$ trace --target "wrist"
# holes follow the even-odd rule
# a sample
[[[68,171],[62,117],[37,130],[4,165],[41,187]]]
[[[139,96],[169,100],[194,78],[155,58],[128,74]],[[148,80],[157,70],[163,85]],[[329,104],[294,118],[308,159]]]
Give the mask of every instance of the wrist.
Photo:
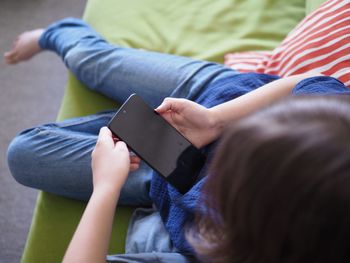
[[[212,132],[213,130],[214,137],[215,139],[219,137],[222,133],[226,125],[226,123],[222,117],[220,113],[220,111],[218,111],[216,107],[215,107],[208,109],[209,111],[209,121]]]
[[[122,185],[116,184],[111,184],[107,182],[103,183],[101,183],[97,185],[94,185],[93,190],[93,194],[106,194],[110,196],[115,196],[115,197],[119,196],[119,195],[121,191]]]

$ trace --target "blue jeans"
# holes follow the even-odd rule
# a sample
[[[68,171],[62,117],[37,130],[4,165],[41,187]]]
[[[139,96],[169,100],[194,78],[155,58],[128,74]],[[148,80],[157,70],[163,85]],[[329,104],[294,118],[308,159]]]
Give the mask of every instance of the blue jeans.
[[[116,46],[108,43],[82,20],[69,18],[60,21],[49,26],[40,38],[39,44],[44,49],[56,52],[75,76],[90,89],[97,91],[114,100],[121,103],[133,93],[137,93],[153,107],[158,106],[166,96],[179,97],[194,100],[206,88],[222,78],[237,74],[238,73],[222,65],[210,62],[196,60],[189,58]],[[91,153],[94,147],[100,127],[105,126],[113,115],[113,111],[39,126],[23,131],[14,138],[8,149],[8,162],[11,173],[18,182],[25,185],[59,195],[80,200],[88,200],[92,192]],[[151,203],[148,193],[151,176],[151,169],[142,162],[140,169],[130,174],[120,196],[120,204],[131,205],[147,205]]]

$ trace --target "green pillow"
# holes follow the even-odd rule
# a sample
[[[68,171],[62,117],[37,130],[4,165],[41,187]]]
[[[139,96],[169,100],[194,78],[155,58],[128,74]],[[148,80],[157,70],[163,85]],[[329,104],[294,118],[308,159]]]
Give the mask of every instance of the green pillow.
[[[310,14],[312,11],[316,10],[319,6],[325,2],[327,1],[325,0],[306,0],[306,15]]]

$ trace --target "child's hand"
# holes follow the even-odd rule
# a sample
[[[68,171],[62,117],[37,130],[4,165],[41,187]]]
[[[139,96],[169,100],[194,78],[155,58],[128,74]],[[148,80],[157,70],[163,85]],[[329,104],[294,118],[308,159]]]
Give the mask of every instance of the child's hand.
[[[186,99],[166,98],[162,103],[156,110],[156,111],[172,125],[194,145],[199,148],[206,145],[210,143],[214,140],[219,136],[219,131],[216,126],[216,121],[213,117],[210,110],[196,103]]]
[[[129,157],[129,151],[125,143],[121,141],[114,142],[111,131],[107,127],[103,127],[100,131],[99,136],[95,148],[92,153],[92,162],[93,180],[94,190],[102,188],[105,190],[109,189],[114,190],[120,190],[124,184],[128,175],[130,168],[137,169],[140,161],[138,157]]]

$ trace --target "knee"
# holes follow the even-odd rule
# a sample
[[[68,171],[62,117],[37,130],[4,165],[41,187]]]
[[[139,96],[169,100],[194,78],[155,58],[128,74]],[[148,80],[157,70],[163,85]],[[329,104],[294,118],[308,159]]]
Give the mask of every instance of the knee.
[[[65,28],[84,27],[90,27],[89,24],[80,18],[72,17],[67,17],[65,18],[64,18],[55,22],[56,23],[51,24],[50,28],[53,27]]]
[[[97,80],[96,82],[97,76],[95,73],[95,67],[96,67],[93,55],[77,46],[67,52],[63,59],[65,64],[72,72],[77,79],[83,83],[87,85],[88,88],[93,89],[98,85]]]
[[[110,61],[113,56],[114,49],[106,43],[103,39],[96,37],[82,36],[78,44],[68,50],[65,54],[63,58],[64,63],[71,71],[78,80],[85,84],[86,84],[87,88],[97,91],[104,81],[106,77],[110,74],[109,70]]]
[[[17,135],[10,143],[7,150],[7,160],[9,169],[12,175],[16,181],[22,184],[27,186],[31,186],[32,184],[30,176],[29,176],[33,170],[35,163],[35,159],[36,159],[35,155],[34,148],[31,142],[31,137],[33,136],[33,132],[35,132],[35,128],[33,129],[27,130]]]

